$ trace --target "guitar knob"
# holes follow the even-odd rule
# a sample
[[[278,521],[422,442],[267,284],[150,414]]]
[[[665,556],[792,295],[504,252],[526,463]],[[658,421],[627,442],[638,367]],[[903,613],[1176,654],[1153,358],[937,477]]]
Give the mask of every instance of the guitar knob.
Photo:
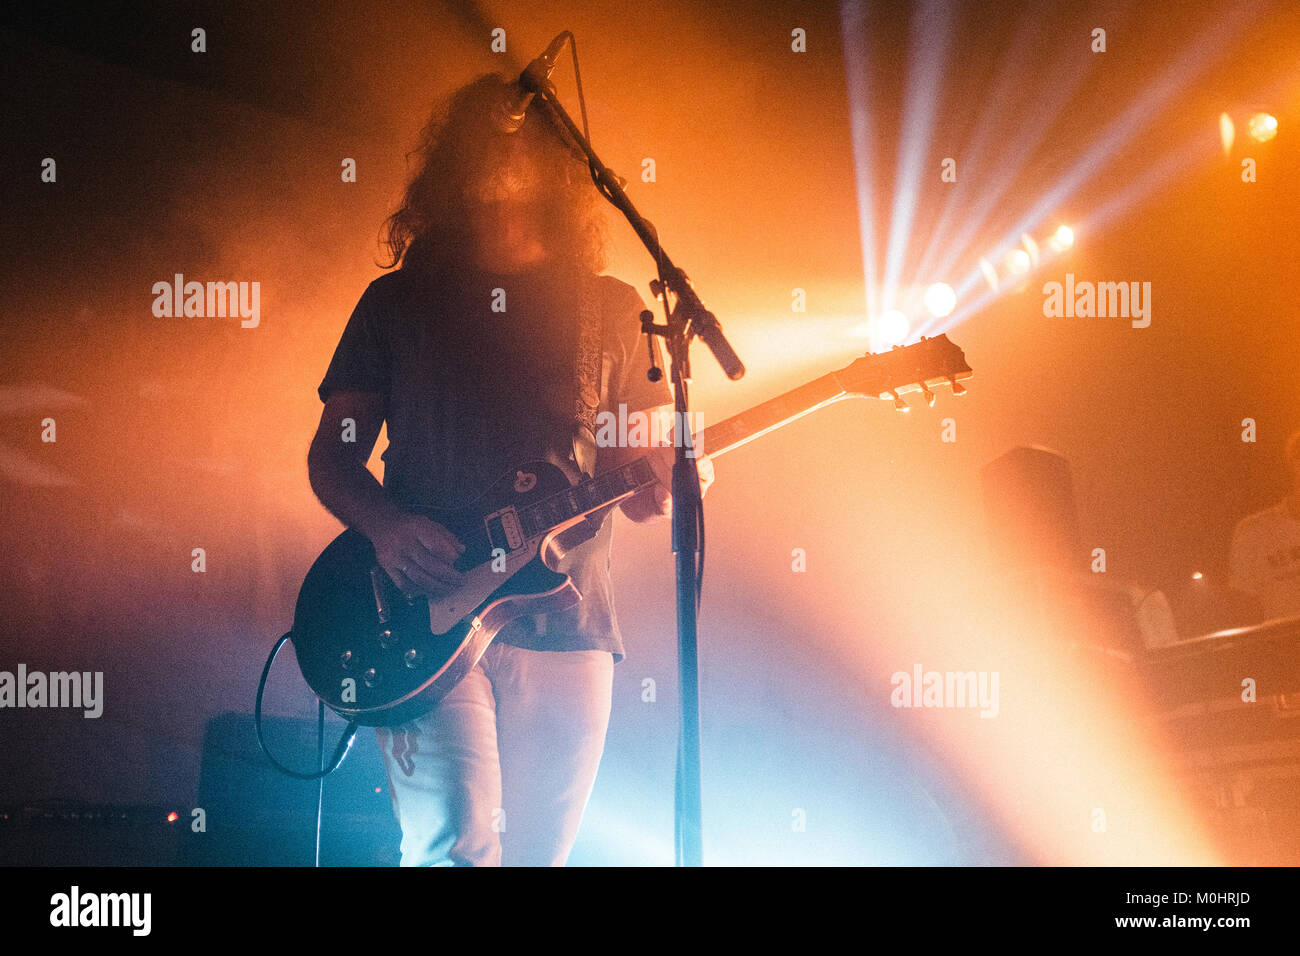
[[[404,663],[409,668],[414,668],[418,662],[419,656],[418,650],[411,649],[404,653]]]
[[[382,647],[386,649],[393,643],[393,636],[390,629],[385,629],[379,633],[379,640]]]
[[[381,681],[375,669],[373,667],[364,672],[363,679],[367,687],[373,687]]]
[[[340,657],[340,663],[343,668],[347,668],[351,665],[353,658],[353,653],[349,650],[345,650]]]

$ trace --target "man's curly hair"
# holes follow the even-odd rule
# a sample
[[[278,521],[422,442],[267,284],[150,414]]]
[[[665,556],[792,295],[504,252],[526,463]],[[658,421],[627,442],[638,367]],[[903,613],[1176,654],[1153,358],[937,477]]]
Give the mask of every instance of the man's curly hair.
[[[607,228],[599,194],[591,182],[587,164],[545,112],[535,106],[528,110],[522,127],[516,133],[504,134],[493,124],[493,115],[508,94],[510,81],[502,75],[489,72],[456,91],[434,113],[422,133],[419,147],[410,155],[419,157],[419,168],[406,189],[402,203],[385,223],[382,243],[390,253],[384,268],[399,265],[428,276],[465,269],[464,256],[470,242],[468,226],[475,207],[471,195],[489,186],[487,181],[511,149],[523,149],[541,173],[539,200],[549,254],[555,265],[598,274],[605,268]]]

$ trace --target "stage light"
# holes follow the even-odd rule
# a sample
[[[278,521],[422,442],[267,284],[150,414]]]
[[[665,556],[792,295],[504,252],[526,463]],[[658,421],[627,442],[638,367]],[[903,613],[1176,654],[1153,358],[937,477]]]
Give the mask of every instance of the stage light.
[[[1057,253],[1062,252],[1073,245],[1074,237],[1072,229],[1065,225],[1060,225],[1048,242],[1050,248]]]
[[[1031,236],[1026,233],[1021,237],[1023,247],[1028,254],[1032,265],[1037,267],[1039,258],[1039,249],[1037,244]]]
[[[1006,261],[1008,271],[1015,275],[1023,275],[1029,271],[1031,264],[1030,256],[1024,249],[1014,249],[1008,255]]]
[[[998,292],[999,282],[996,270],[986,258],[982,257],[979,260],[979,266],[985,278],[994,292]]]
[[[1276,136],[1278,125],[1277,119],[1273,115],[1261,112],[1251,116],[1248,122],[1248,129],[1251,137],[1261,143],[1271,140]]]
[[[1235,139],[1235,126],[1232,120],[1226,112],[1220,114],[1219,121],[1219,130],[1224,153],[1227,156],[1230,152]]]
[[[910,330],[910,323],[905,314],[896,309],[890,309],[881,314],[877,323],[877,335],[882,343],[890,346],[903,344]]]
[[[951,314],[955,308],[956,302],[956,295],[951,286],[942,282],[938,282],[929,286],[924,293],[924,305],[928,312],[936,318],[942,318]]]
[[[174,811],[169,812],[166,818],[168,822],[176,822],[179,818],[179,814]]]

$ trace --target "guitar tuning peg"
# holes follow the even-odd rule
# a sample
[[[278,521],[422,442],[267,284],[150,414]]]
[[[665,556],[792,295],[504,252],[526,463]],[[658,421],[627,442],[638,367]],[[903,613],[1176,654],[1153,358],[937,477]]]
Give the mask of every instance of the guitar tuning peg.
[[[963,394],[968,390],[956,380],[955,376],[951,376],[948,380],[953,394],[958,395]]]
[[[917,384],[919,384],[923,397],[926,402],[928,407],[934,407],[936,400],[936,396],[928,387],[924,381]]]
[[[894,402],[894,407],[897,411],[906,412],[910,411],[910,406],[898,395],[897,391],[891,389],[889,393],[893,396]]]

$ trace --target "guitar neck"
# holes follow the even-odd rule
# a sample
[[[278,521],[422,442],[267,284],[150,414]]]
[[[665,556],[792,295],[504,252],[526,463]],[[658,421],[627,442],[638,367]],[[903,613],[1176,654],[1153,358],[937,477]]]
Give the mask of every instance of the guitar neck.
[[[830,373],[704,429],[697,437],[705,454],[712,458],[739,447],[762,435],[785,425],[849,395],[834,373]]]
[[[720,455],[848,395],[832,372],[705,429],[696,438],[702,439],[704,451],[712,458]],[[647,459],[641,458],[579,483],[566,491],[558,493],[520,510],[519,514],[525,535],[530,538],[544,533],[561,524],[610,506],[657,481]]]
[[[973,374],[961,351],[942,334],[905,347],[897,346],[887,352],[863,355],[848,366],[827,374],[695,433],[696,442],[710,458],[726,453],[750,441],[839,400],[854,396],[887,398],[892,395],[897,409],[907,410],[899,394],[918,390],[931,405],[936,397],[929,389],[947,383],[957,395],[966,390],[958,384]],[[650,462],[643,457],[580,483],[520,510],[525,532],[529,538],[576,518],[607,508],[656,481]]]

